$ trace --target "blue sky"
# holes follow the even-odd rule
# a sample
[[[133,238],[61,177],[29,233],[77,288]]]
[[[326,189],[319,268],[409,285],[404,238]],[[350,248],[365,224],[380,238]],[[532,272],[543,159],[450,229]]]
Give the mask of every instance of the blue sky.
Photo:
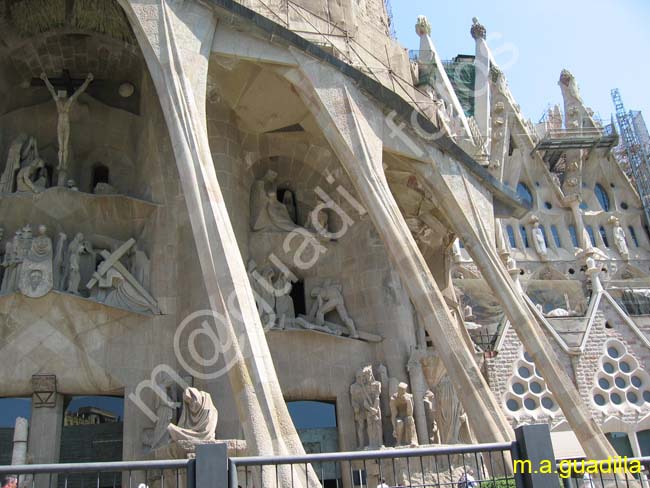
[[[511,65],[505,70],[511,90],[526,116],[537,122],[548,104],[561,103],[561,94],[557,82],[561,70],[566,67],[575,75],[585,103],[607,120],[613,111],[610,93],[611,88],[619,88],[627,109],[642,110],[648,124],[650,122],[650,102],[646,89],[650,84],[650,64],[647,57],[650,44],[650,0],[551,0],[527,2],[511,0],[459,0],[453,1],[391,0],[395,26],[400,44],[410,49],[417,49],[420,42],[413,29],[418,15],[426,15],[432,25],[432,38],[442,59],[449,59],[459,53],[474,54],[474,42],[469,33],[472,17],[476,16],[487,27],[489,43],[500,65]]]

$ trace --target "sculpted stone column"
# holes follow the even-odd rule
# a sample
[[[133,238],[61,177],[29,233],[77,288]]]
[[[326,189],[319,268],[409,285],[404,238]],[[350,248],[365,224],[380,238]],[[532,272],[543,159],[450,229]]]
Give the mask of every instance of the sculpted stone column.
[[[33,395],[32,399],[28,449],[32,464],[43,464],[58,463],[59,459],[64,410],[64,396],[57,393],[56,376],[52,375],[33,375],[32,380]],[[34,479],[34,486],[38,488],[45,488],[51,485],[47,475],[37,475]],[[56,476],[52,476],[52,481],[56,486]]]
[[[119,0],[130,21],[143,52],[159,96],[173,146],[180,178],[202,271],[204,283],[212,310],[224,317],[224,321],[216,327],[220,342],[232,341],[233,346],[223,351],[226,364],[230,365],[228,374],[242,427],[251,453],[265,455],[300,454],[304,451],[285,404],[248,279],[218,182],[208,143],[205,109],[208,61],[217,22],[211,10],[198,2]],[[267,480],[270,487],[276,483],[274,476]],[[310,484],[319,485],[313,475]]]
[[[584,404],[577,389],[568,375],[564,370],[549,341],[532,312],[524,301],[521,292],[509,277],[492,244],[493,236],[485,227],[481,214],[475,203],[477,199],[466,172],[458,163],[441,154],[435,157],[435,164],[418,164],[413,166],[423,179],[423,184],[436,195],[440,208],[447,216],[450,223],[481,271],[484,278],[499,299],[503,308],[518,334],[519,338],[541,372],[587,455],[594,459],[603,459],[616,454]]]
[[[488,386],[449,311],[441,292],[430,271],[400,211],[387,183],[382,165],[382,148],[383,114],[340,74],[327,69],[298,52],[294,52],[301,61],[302,72],[292,71],[286,74],[313,115],[351,180],[386,247],[394,268],[398,271],[418,314],[441,356],[453,382],[462,393],[463,403],[469,416],[477,422],[477,436],[481,442],[496,442],[512,440],[512,431],[503,414],[500,406]]]
[[[27,464],[27,452],[28,430],[28,423],[27,419],[20,417],[16,419],[13,438],[13,447],[11,465],[22,465]]]
[[[422,356],[426,351],[418,348],[414,350],[408,363],[407,367],[410,379],[411,391],[413,395],[414,407],[414,416],[417,434],[420,444],[429,444],[429,437],[424,399],[428,386],[422,368],[420,360]]]

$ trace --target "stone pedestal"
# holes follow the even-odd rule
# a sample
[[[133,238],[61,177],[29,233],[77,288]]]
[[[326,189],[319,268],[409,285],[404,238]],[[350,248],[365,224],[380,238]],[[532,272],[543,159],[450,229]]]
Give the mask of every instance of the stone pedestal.
[[[246,440],[233,439],[221,440],[215,440],[206,441],[174,441],[153,451],[153,457],[157,460],[182,459],[192,459],[196,457],[196,451],[198,446],[208,444],[218,444],[225,443],[227,446],[227,453],[228,457],[235,457],[248,455]],[[150,488],[185,488],[187,485],[185,476],[176,477],[176,471],[172,470],[165,470],[158,479],[150,480],[148,484]],[[245,476],[244,468],[240,468],[240,480],[243,480]],[[244,482],[238,483],[243,486]],[[259,473],[257,479],[259,481]]]

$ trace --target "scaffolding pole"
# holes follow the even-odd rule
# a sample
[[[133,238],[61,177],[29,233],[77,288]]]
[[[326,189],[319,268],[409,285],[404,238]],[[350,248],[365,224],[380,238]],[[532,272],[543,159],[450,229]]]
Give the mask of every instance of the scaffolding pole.
[[[639,135],[633,122],[631,117],[631,113],[626,111],[618,88],[611,91],[612,99],[614,103],[620,133],[632,173],[643,207],[647,223],[650,225],[650,168],[648,159],[648,155],[641,143]]]

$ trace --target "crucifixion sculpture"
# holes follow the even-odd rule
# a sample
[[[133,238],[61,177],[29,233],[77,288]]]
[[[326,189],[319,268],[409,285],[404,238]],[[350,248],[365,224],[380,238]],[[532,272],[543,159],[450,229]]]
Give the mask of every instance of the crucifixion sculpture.
[[[45,73],[41,73],[41,78],[51,94],[56,104],[58,114],[57,129],[58,145],[59,149],[58,154],[59,161],[58,166],[58,179],[59,185],[65,184],[66,180],[69,150],[70,128],[70,114],[73,104],[77,99],[87,88],[94,78],[92,73],[88,74],[83,84],[69,97],[67,90],[56,90]]]

